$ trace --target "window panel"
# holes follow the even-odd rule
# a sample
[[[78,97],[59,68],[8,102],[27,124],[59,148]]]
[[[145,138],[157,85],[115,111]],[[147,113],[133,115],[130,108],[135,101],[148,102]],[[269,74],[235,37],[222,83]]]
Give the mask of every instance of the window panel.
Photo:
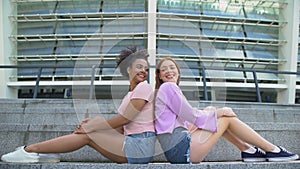
[[[55,61],[33,61],[29,62],[19,62],[18,65],[23,66],[55,66]],[[19,68],[18,71],[17,75],[20,76],[37,76],[39,72],[39,68]],[[54,68],[43,68],[42,71],[41,76],[52,76],[54,71]]]
[[[94,0],[94,1],[89,0],[87,1],[63,1],[57,2],[57,8],[55,12],[56,13],[92,13],[99,12],[100,10],[100,3],[101,1]]]
[[[246,33],[247,37],[251,38],[268,39],[278,39],[278,36],[279,32],[278,28],[267,27],[251,26],[246,25],[245,28]]]
[[[57,44],[56,48],[56,52],[54,52],[58,55],[65,54],[80,54],[81,52],[82,47],[83,47],[86,42],[87,41],[59,41]]]
[[[174,34],[185,35],[193,35],[198,36],[200,35],[200,31],[198,27],[194,24],[190,22],[184,21],[166,20],[158,20],[157,25],[157,29],[158,33]]]
[[[209,36],[218,36],[233,37],[244,38],[244,35],[242,27],[239,25],[220,24],[203,23],[202,22],[201,26],[203,34]]]
[[[111,21],[107,21],[103,22],[103,26],[101,31],[104,33],[142,33],[146,32],[147,22],[145,19],[119,19],[117,20]]]
[[[233,71],[217,70],[206,70],[206,76],[207,78],[216,79],[244,79],[244,75],[243,72],[237,71]]]
[[[20,23],[18,23],[18,34],[21,35],[29,35],[46,34],[53,34],[54,32],[55,22],[22,22]]]
[[[245,9],[245,13],[247,17],[248,18],[252,19],[269,20],[279,20],[279,10],[278,8],[268,7],[264,7],[257,5],[259,6],[247,6]],[[277,3],[275,2],[274,2],[275,4]]]
[[[198,51],[194,50],[194,49],[189,47],[189,43],[185,44],[184,42],[180,41],[172,41],[162,40],[158,40],[157,44],[158,46],[157,53],[160,54],[180,55],[197,55]]]
[[[188,0],[180,0],[174,1],[162,0],[158,0],[157,5],[158,5],[157,10],[158,8],[158,12],[170,13],[185,14],[199,15],[200,13],[200,6],[199,1],[195,0],[196,1]]]
[[[203,3],[203,15],[215,16],[220,17],[224,17],[239,18],[243,18],[245,17],[244,14],[242,6],[241,6],[237,3],[229,3],[232,1],[221,1],[217,2],[217,1],[214,3]]]
[[[57,34],[86,34],[95,33],[99,31],[101,22],[89,21],[77,21],[79,22],[72,21],[68,21],[66,22],[58,22],[58,25],[56,31]]]
[[[42,2],[44,3],[36,2],[31,2],[27,3],[18,3],[17,6],[18,9],[17,12],[18,15],[29,14],[48,14],[55,13],[53,12],[55,8],[56,2]]]
[[[18,55],[49,55],[53,54],[54,48],[55,46],[55,42],[18,42]]]
[[[103,4],[103,12],[145,12],[145,8],[146,4],[145,0],[121,0],[123,1],[117,0],[105,0]]]
[[[265,46],[263,47],[257,46],[245,45],[245,50],[247,57],[248,58],[263,59],[267,59],[271,60],[278,59],[278,48],[274,47],[269,47]]]

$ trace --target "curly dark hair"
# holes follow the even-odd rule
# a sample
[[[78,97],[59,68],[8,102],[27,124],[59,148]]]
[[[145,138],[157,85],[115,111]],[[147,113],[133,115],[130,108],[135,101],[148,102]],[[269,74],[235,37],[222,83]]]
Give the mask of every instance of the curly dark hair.
[[[146,49],[139,50],[136,46],[132,47],[128,47],[125,49],[121,50],[118,61],[117,62],[117,66],[119,69],[121,74],[126,77],[129,78],[129,73],[128,75],[127,69],[128,67],[132,67],[132,63],[137,59],[142,59],[146,60],[149,65],[148,60],[149,55]]]

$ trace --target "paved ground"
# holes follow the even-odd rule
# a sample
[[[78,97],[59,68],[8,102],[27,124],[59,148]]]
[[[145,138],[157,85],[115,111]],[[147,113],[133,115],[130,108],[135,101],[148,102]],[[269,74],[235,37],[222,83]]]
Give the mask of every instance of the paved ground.
[[[139,165],[135,164],[127,164],[105,163],[96,163],[87,162],[89,163],[71,162],[49,163],[27,164],[16,164],[6,163],[0,162],[0,168],[3,169],[57,169],[85,169],[83,168],[90,169],[98,168],[113,169],[128,169],[126,168],[135,169],[141,169],[139,168],[146,169],[169,169],[173,168],[180,169],[300,169],[300,160],[290,162],[269,162],[249,163],[239,162],[241,161],[235,162],[204,162],[200,164],[190,164],[192,165],[184,164],[179,164],[159,163],[155,163]]]

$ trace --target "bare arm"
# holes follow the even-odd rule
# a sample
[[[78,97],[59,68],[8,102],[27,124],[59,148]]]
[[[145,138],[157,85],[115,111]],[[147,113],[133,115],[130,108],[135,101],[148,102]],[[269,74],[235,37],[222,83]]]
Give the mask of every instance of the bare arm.
[[[127,106],[123,115],[118,114],[116,116],[106,120],[103,117],[99,116],[96,117],[83,124],[81,124],[79,128],[74,132],[78,134],[83,133],[88,133],[99,130],[116,129],[118,129],[124,125],[127,124],[132,121],[137,114],[141,111],[147,102],[146,100],[140,99],[132,99],[128,105]]]

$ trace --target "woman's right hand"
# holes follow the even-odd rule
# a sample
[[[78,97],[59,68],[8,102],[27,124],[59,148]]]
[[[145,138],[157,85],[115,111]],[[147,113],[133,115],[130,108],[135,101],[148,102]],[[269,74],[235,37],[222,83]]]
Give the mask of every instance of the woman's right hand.
[[[222,107],[224,108],[220,108],[216,110],[217,116],[217,118],[224,117],[237,117],[237,115],[233,112],[232,108],[226,107]]]

